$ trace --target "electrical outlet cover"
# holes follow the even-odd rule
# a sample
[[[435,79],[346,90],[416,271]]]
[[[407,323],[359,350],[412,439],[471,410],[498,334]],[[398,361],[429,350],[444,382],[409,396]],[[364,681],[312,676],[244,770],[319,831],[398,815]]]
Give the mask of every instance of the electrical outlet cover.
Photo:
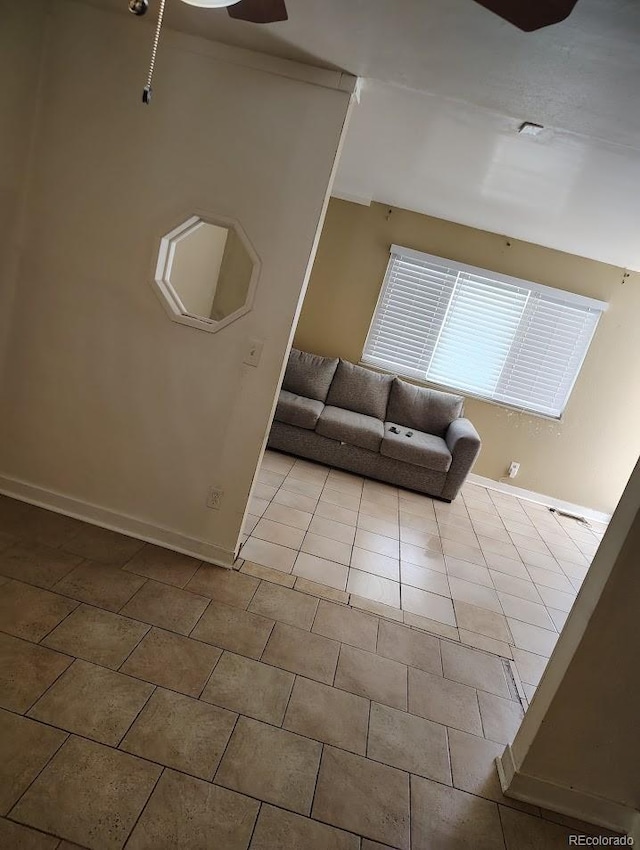
[[[260,361],[264,344],[262,340],[250,339],[247,345],[244,361],[245,364],[255,367],[257,367]]]
[[[210,487],[208,492],[207,499],[206,503],[208,507],[216,510],[221,507],[221,502],[223,494],[223,491],[214,487]]]

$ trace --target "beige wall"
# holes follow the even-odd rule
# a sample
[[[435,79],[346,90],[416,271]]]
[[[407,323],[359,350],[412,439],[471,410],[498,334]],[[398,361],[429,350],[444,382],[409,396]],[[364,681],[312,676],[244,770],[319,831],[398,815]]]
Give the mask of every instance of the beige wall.
[[[171,283],[187,311],[193,316],[210,317],[228,235],[229,229],[206,223],[201,223],[198,228],[191,232],[176,244],[171,270]]]
[[[511,793],[520,798],[607,826],[631,832],[640,841],[640,783],[637,776],[640,759],[638,662],[640,658],[640,632],[637,625],[640,601],[640,463],[630,479],[568,619],[530,707],[510,749],[502,757]]]
[[[47,0],[31,0],[27,3],[18,3],[13,0],[0,0],[0,126],[0,368],[1,373],[9,322],[15,290],[20,250],[20,235],[24,206],[23,201],[38,101],[38,78],[46,22]]]
[[[26,218],[27,247],[22,254],[18,292],[11,314],[0,400],[0,489],[40,493],[45,504],[77,505],[83,515],[110,511],[121,527],[164,530],[228,561],[232,558],[258,459],[262,449],[297,307],[324,207],[350,98],[340,75],[255,56],[167,30],[163,35],[151,107],[140,104],[152,28],[129,15],[99,11],[84,4],[55,0],[43,73],[44,82]],[[252,312],[215,334],[171,322],[151,285],[161,235],[194,213],[239,220],[260,257],[262,269]],[[259,368],[242,364],[250,339],[265,340]],[[204,505],[210,484],[224,490],[221,510],[213,512]]]
[[[638,679],[640,644],[638,613],[640,606],[640,513],[636,512],[635,518],[592,615],[581,642],[573,657],[546,713],[546,730],[534,740],[528,752],[527,767],[530,772],[542,779],[616,801],[640,812],[640,784],[638,772],[640,761],[640,686]]]
[[[610,307],[603,317],[561,423],[469,398],[465,405],[466,415],[474,422],[483,440],[483,449],[473,471],[498,481],[512,460],[522,463],[515,485],[598,510],[613,511],[640,451],[640,394],[638,390],[638,365],[640,361],[640,273],[624,277],[622,269],[461,225],[378,204],[368,207],[332,198],[294,342],[298,348],[359,361],[389,256],[389,247],[393,243],[607,301]]]

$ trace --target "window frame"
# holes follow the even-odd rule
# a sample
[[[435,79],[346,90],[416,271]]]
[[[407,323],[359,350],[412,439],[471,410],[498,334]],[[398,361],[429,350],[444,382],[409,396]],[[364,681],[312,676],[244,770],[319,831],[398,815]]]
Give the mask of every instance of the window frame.
[[[396,374],[416,384],[428,387],[434,387],[488,403],[500,407],[555,422],[562,422],[576,383],[588,354],[602,315],[608,309],[609,303],[573,292],[504,274],[451,259],[392,244],[389,250],[389,258],[363,347],[359,364],[383,373]],[[388,289],[393,268],[394,256],[447,266],[458,274],[465,273],[486,278],[492,281],[544,294],[569,306],[573,305],[594,310],[598,313],[582,357],[565,398],[563,408],[558,416],[493,398],[482,394],[431,380],[426,376],[422,378],[380,365],[367,360],[367,350],[374,328],[380,307]],[[452,292],[445,313],[445,319],[451,302]],[[444,319],[439,329],[440,333],[444,325]]]

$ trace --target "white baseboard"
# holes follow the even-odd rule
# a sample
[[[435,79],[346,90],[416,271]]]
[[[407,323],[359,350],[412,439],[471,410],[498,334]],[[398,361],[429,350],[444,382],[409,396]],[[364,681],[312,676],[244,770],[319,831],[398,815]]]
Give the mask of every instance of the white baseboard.
[[[235,557],[233,552],[199,539],[186,536],[178,532],[123,514],[52,491],[9,477],[0,475],[0,493],[37,506],[151,543],[227,568],[232,567]]]
[[[635,842],[640,841],[640,813],[631,807],[572,788],[556,785],[545,780],[520,773],[517,769],[511,748],[509,744],[501,757],[496,758],[495,762],[502,790],[509,797],[592,824],[621,833],[632,836]]]
[[[512,750],[510,745],[507,744],[502,756],[496,757],[495,762],[496,767],[502,791],[506,794],[507,791],[516,771]]]
[[[583,517],[588,520],[605,523],[610,522],[611,514],[598,511],[549,496],[520,488],[505,482],[496,481],[486,477],[472,473],[467,477],[467,482],[510,495],[528,501],[540,504]]]

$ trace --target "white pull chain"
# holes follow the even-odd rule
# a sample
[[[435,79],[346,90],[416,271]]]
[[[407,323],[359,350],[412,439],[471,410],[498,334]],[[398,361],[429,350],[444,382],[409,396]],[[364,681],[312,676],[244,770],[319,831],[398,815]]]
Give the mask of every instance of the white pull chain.
[[[159,41],[163,18],[165,5],[166,0],[160,0],[160,5],[154,38],[150,63],[146,86],[143,91],[142,100],[144,104],[150,104],[152,93],[152,79],[154,71],[158,45]]]

